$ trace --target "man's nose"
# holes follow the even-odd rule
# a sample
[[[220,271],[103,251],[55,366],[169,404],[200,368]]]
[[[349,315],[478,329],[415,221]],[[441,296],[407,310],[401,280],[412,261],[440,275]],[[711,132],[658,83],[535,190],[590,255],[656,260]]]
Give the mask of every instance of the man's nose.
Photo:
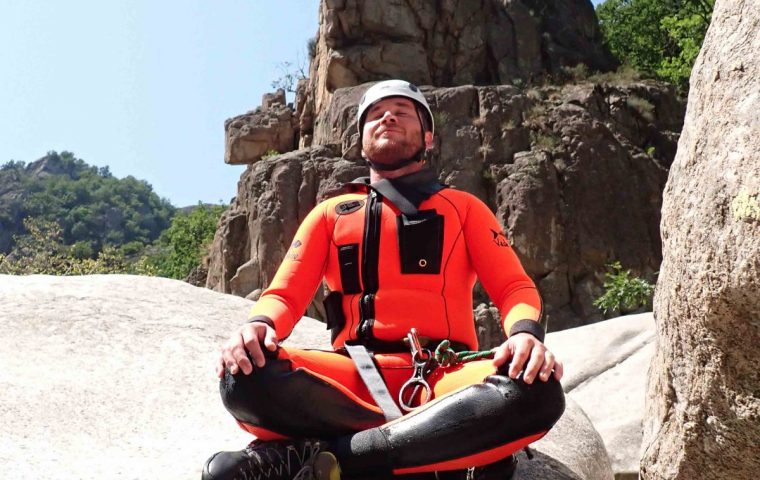
[[[390,122],[395,123],[397,120],[395,114],[390,111],[385,111],[381,119],[382,123]]]

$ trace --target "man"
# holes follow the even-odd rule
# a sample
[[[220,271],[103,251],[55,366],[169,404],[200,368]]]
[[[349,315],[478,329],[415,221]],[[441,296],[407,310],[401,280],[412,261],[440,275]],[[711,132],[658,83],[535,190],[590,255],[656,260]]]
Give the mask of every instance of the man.
[[[540,296],[513,252],[492,212],[475,196],[440,185],[424,158],[433,145],[433,115],[419,88],[400,79],[376,83],[365,94],[358,108],[357,123],[363,155],[370,167],[370,177],[347,184],[342,194],[318,204],[302,223],[276,276],[251,311],[250,322],[237,329],[226,343],[216,366],[223,402],[240,426],[259,438],[241,452],[220,452],[207,460],[202,478],[209,480],[244,478],[302,478],[317,470],[317,477],[336,479],[339,472],[359,478],[375,475],[459,471],[476,466],[485,478],[490,467],[500,479],[513,468],[512,453],[543,436],[564,412],[564,399],[559,382],[563,365],[544,347]],[[500,311],[508,340],[497,349],[493,359],[448,366],[433,362],[429,353],[411,353],[405,339],[431,349],[447,339],[456,350],[478,350],[472,312],[472,290],[477,276]],[[334,352],[300,350],[277,345],[291,332],[323,279],[331,292],[325,301]],[[411,378],[422,388],[427,381],[430,391],[402,387]],[[357,359],[363,346],[374,354],[371,361]],[[378,368],[381,380],[362,379]],[[397,405],[413,410],[399,419]]]

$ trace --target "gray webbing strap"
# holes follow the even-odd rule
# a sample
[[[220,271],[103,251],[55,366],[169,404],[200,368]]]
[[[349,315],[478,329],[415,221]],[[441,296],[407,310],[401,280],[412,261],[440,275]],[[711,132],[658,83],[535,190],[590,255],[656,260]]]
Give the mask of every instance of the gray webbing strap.
[[[344,345],[349,355],[354,362],[361,377],[378,406],[382,409],[384,415],[387,421],[391,421],[401,417],[402,413],[392,398],[385,383],[376,368],[374,363],[367,350],[363,345]]]
[[[419,210],[405,197],[398,191],[390,181],[386,179],[382,179],[372,184],[372,187],[379,192],[399,209],[403,213],[408,216],[415,215]]]

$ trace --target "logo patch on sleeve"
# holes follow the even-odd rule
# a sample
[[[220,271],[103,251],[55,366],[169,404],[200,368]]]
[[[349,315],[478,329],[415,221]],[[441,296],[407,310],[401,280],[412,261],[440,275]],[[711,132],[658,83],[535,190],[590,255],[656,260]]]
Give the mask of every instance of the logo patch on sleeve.
[[[496,230],[490,229],[493,235],[493,240],[495,244],[501,247],[508,247],[509,243],[504,233],[495,231]]]
[[[343,202],[336,205],[335,210],[338,215],[344,215],[352,213],[360,209],[364,204],[364,200],[351,200]]]

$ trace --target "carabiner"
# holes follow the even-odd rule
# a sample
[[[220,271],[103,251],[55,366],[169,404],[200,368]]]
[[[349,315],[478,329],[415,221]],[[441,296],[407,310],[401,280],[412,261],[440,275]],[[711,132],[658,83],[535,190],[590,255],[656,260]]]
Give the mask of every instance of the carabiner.
[[[407,337],[409,341],[414,371],[412,377],[404,383],[399,392],[399,404],[402,410],[409,412],[417,408],[411,404],[417,396],[422,387],[424,390],[424,398],[421,399],[420,406],[426,403],[431,398],[432,392],[431,387],[425,379],[432,369],[433,356],[430,351],[421,347],[417,334],[416,328],[412,328]],[[406,394],[409,389],[412,389],[407,398]]]

